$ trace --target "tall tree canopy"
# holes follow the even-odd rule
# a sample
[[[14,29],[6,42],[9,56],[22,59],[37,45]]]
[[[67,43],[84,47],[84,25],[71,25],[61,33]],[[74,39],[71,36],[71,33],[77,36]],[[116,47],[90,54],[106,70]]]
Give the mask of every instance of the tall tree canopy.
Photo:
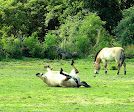
[[[106,46],[110,46],[112,39],[115,39],[110,35],[115,35],[119,37],[119,41],[123,37],[119,30],[121,27],[121,31],[124,32],[124,30],[121,26],[121,24],[128,26],[122,21],[133,23],[131,14],[129,18],[126,13],[122,14],[123,10],[130,7],[134,5],[134,0],[0,0],[0,51],[2,55],[5,54],[8,56],[13,55],[10,57],[15,57],[17,50],[12,50],[19,48],[18,53],[24,55],[22,54],[28,52],[29,56],[38,57],[38,55],[43,56],[49,52],[48,48],[51,48],[55,46],[68,52],[72,52],[76,51],[82,54],[89,55],[93,51],[96,46],[101,45],[96,49],[102,48],[106,42]],[[129,34],[125,34],[127,39],[133,37],[133,33]],[[116,33],[111,32],[116,26]],[[133,26],[131,23],[131,27],[129,30],[133,30]],[[14,44],[14,47],[6,47]],[[31,43],[37,44],[33,47],[30,47],[34,44]],[[127,43],[122,43],[127,45],[131,42]],[[130,12],[134,13],[133,12],[132,8]],[[37,42],[32,42],[30,41],[39,41]],[[88,49],[92,47],[92,49]],[[122,19],[123,16],[123,21]]]
[[[118,39],[123,44],[121,45],[125,45],[134,44],[134,7],[132,7],[128,9],[123,11],[123,18],[119,23],[115,30],[115,33]]]

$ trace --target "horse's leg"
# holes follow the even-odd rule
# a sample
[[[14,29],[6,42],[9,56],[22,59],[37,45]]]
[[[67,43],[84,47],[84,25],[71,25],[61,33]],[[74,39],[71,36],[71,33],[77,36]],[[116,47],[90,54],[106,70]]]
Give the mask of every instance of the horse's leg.
[[[117,74],[118,76],[120,71],[121,65],[121,64],[122,63],[118,62],[118,70]]]
[[[63,73],[63,69],[61,67],[60,74],[66,76],[65,81],[67,81],[72,78],[70,75]]]
[[[124,69],[124,75],[126,75],[126,64],[124,60],[125,59],[121,60],[118,62],[118,70],[117,75],[119,75],[120,69],[123,63]]]
[[[125,62],[123,63],[124,69],[124,75],[126,75],[126,63]]]
[[[107,74],[107,60],[104,62],[105,74]]]

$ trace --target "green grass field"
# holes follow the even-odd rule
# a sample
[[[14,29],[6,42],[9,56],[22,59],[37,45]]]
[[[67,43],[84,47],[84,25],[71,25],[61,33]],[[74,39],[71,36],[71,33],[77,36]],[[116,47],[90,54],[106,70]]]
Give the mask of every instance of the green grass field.
[[[123,67],[121,70],[120,75],[116,76],[117,70],[109,70],[107,75],[104,74],[103,66],[98,77],[93,77],[94,73],[93,65],[93,61],[90,59],[83,59],[75,60],[75,64],[80,72],[80,78],[85,81],[93,87],[91,88],[83,88],[85,87],[77,88],[67,88],[53,87],[49,87],[45,84],[37,77],[34,75],[38,72],[43,72],[47,71],[43,68],[44,64],[48,64],[52,66],[54,70],[60,70],[61,66],[65,71],[70,72],[71,68],[70,64],[71,60],[57,60],[49,61],[51,60],[31,59],[26,58],[22,60],[12,60],[0,61],[0,112],[134,112],[134,60],[127,60],[127,75],[123,75]],[[113,65],[115,63],[110,63],[109,68]]]

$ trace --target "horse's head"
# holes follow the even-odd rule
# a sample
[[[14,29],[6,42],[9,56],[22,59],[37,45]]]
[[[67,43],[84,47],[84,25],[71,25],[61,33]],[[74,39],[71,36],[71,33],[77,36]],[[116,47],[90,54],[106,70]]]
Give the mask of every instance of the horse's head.
[[[43,80],[43,82],[46,78],[45,74],[41,73],[36,73],[36,76]]]
[[[38,77],[40,77],[44,74],[42,73],[36,73],[37,78]]]
[[[36,76],[42,79],[43,73],[36,73]]]
[[[97,74],[99,73],[100,67],[100,63],[94,62],[94,66],[95,68],[94,73]]]
[[[47,71],[51,71],[53,68],[52,69],[49,65],[45,65],[44,67]]]
[[[100,68],[100,64],[101,60],[99,55],[102,49],[100,49],[96,54],[94,60],[94,65],[95,69],[94,73],[97,74],[99,73]]]

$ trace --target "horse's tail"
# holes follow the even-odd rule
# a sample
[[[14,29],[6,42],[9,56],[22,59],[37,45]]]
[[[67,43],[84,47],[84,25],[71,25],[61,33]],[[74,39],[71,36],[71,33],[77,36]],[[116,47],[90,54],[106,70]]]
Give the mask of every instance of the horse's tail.
[[[125,54],[124,49],[121,49],[120,62],[122,63],[120,63],[121,65],[121,67],[124,62],[126,57],[125,58]]]

